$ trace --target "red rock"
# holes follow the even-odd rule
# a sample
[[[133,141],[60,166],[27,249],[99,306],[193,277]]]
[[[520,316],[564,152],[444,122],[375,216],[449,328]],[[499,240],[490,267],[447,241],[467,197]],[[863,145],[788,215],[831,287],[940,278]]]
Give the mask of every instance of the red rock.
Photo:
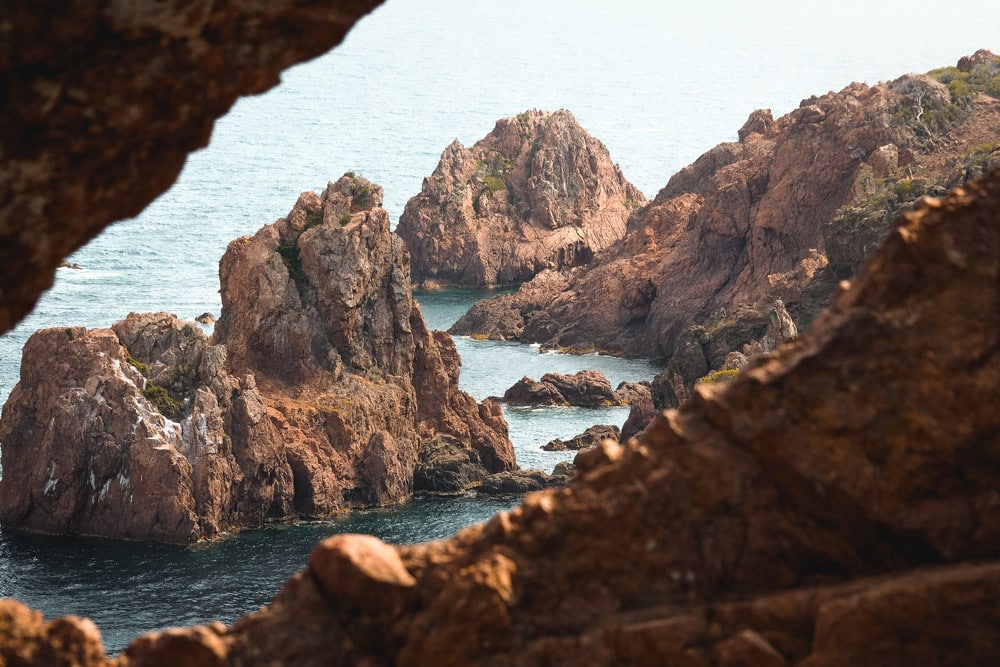
[[[603,145],[578,125],[571,113],[563,110],[552,113],[530,111],[498,121],[493,131],[469,149],[454,141],[443,153],[438,167],[423,183],[421,193],[409,200],[396,228],[410,249],[414,282],[434,286],[488,287],[523,283],[546,268],[560,269],[587,264],[595,253],[611,245],[625,233],[625,221],[632,210],[646,202],[643,194],[625,179]]]
[[[524,377],[505,392],[503,400],[513,405],[532,405],[547,406],[569,405],[583,407],[604,407],[622,404],[622,400],[612,388],[604,374],[599,371],[585,370],[572,374],[545,373],[538,382],[528,377]]]
[[[989,154],[978,154],[975,147],[1000,140],[1000,104],[986,95],[974,96],[968,109],[953,105],[947,87],[927,76],[909,75],[873,87],[855,83],[841,91],[805,100],[800,108],[774,121],[767,112],[754,112],[740,133],[741,142],[721,144],[675,175],[654,200],[631,215],[625,237],[582,268],[542,274],[515,293],[477,304],[453,327],[451,332],[536,342],[572,350],[600,350],[627,355],[669,360],[684,353],[684,332],[697,325],[709,331],[710,323],[744,308],[761,309],[780,298],[800,331],[830,299],[839,281],[850,276],[887,233],[891,219],[924,193],[940,194],[991,164]],[[719,354],[720,360],[753,340],[744,337]],[[916,118],[921,107],[932,120]],[[690,391],[691,378],[683,374],[686,391]],[[713,360],[704,372],[720,368]]]
[[[351,507],[397,503],[410,497],[419,454],[424,443],[445,435],[474,452],[486,471],[494,473],[517,467],[500,407],[478,402],[458,389],[460,360],[449,335],[428,330],[410,291],[406,252],[379,204],[382,189],[362,179],[346,177],[328,187],[322,198],[306,192],[288,217],[234,242],[220,264],[223,306],[212,345],[197,326],[166,314],[132,315],[109,330],[51,329],[36,333],[25,347],[21,379],[0,416],[4,476],[0,483],[0,521],[6,528],[63,534],[89,534],[184,543],[293,516],[320,517]]]

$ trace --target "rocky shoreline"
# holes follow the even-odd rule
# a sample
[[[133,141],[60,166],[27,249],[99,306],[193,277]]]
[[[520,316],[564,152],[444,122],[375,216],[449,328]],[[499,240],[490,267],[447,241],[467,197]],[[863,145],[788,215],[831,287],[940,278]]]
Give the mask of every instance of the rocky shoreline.
[[[443,437],[475,457],[484,477],[517,468],[501,409],[488,401],[479,403],[457,388],[460,362],[449,334],[429,331],[410,290],[408,258],[401,240],[389,231],[389,219],[381,204],[381,188],[360,177],[344,176],[321,194],[304,193],[288,216],[232,243],[220,264],[223,308],[211,341],[194,324],[165,313],[132,315],[109,330],[49,329],[34,334],[24,349],[21,379],[0,416],[4,476],[0,483],[0,523],[7,529],[187,543],[279,520],[327,517],[345,509],[399,503],[413,495],[414,471],[426,443]]]

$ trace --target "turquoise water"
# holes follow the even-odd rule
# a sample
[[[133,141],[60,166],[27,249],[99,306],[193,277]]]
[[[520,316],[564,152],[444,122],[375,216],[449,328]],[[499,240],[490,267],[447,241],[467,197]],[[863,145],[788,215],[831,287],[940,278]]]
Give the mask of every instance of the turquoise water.
[[[470,145],[491,130],[496,120],[532,108],[572,110],[582,125],[604,142],[629,178],[650,198],[679,169],[719,142],[732,139],[751,111],[764,106],[784,114],[810,95],[838,89],[855,80],[874,82],[955,62],[983,46],[1000,52],[1000,15],[993,0],[966,0],[959,15],[941,21],[941,3],[845,1],[837,4],[762,2],[655,3],[642,0],[511,0],[501,3],[478,0],[390,0],[353,31],[340,49],[286,73],[283,85],[266,95],[242,100],[216,126],[210,147],[191,156],[177,184],[138,217],[114,226],[72,257],[84,270],[60,270],[56,285],[20,327],[0,338],[0,400],[5,400],[17,379],[20,349],[34,329],[60,325],[108,326],[133,311],[167,310],[188,318],[219,309],[217,264],[229,241],[287,213],[302,190],[317,189],[351,169],[385,187],[385,205],[394,221],[453,138]],[[21,536],[0,535],[0,595],[16,596],[50,615],[73,613],[96,617],[113,652],[142,630],[214,620],[230,621],[267,601],[286,576],[302,566],[314,541],[339,530],[370,532],[395,543],[439,538],[508,506],[504,503],[463,499],[449,502],[421,500],[400,508],[351,516],[340,522],[268,529],[193,549]],[[456,342],[463,359],[462,387],[479,398],[500,394],[520,376],[598,368],[613,382],[651,378],[656,365],[607,357],[543,354],[529,346],[458,338]],[[593,423],[623,423],[625,410],[521,409],[506,412],[521,466],[548,469],[571,455],[539,451],[550,438],[572,436]],[[418,295],[431,326],[446,329],[476,295],[442,291]]]

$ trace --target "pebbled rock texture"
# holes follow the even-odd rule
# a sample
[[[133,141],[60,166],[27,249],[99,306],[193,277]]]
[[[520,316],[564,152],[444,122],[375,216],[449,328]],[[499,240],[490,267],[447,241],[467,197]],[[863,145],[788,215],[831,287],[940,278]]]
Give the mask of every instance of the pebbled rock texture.
[[[804,335],[772,353],[757,357],[730,383],[698,386],[689,402],[654,419],[639,441],[618,445],[607,441],[576,456],[578,472],[568,487],[529,495],[520,507],[442,541],[400,548],[345,537],[319,545],[308,569],[292,578],[268,606],[225,629],[212,626],[141,636],[114,665],[186,664],[197,655],[211,665],[592,665],[596,666],[674,664],[841,666],[862,664],[953,665],[990,664],[1000,652],[996,591],[1000,583],[1000,497],[997,493],[1000,419],[989,398],[1000,390],[1000,170],[941,199],[927,200],[898,221],[873,257]],[[15,603],[4,603],[0,619],[19,617],[0,648],[38,656],[39,646],[63,646],[50,637],[55,623],[80,628],[72,619],[46,625]],[[73,665],[108,664],[88,654]]]
[[[498,121],[493,131],[469,149],[456,141],[445,150],[433,175],[424,179],[421,193],[408,201],[396,230],[411,250],[414,282],[428,286],[491,287],[523,283],[543,269],[560,269],[587,264],[594,255],[625,235],[625,221],[635,208],[645,203],[645,196],[626,180],[603,144],[583,129],[568,110],[553,112],[529,111]]]
[[[291,0],[258,3],[233,0],[156,1],[89,0],[78,2],[4,3],[0,10],[0,156],[0,333],[11,329],[34,305],[41,292],[51,286],[59,262],[116,220],[134,216],[175,181],[188,153],[207,145],[215,119],[226,113],[239,96],[261,93],[277,84],[282,69],[320,55],[340,42],[356,21],[380,4],[380,0],[323,0],[307,3]]]

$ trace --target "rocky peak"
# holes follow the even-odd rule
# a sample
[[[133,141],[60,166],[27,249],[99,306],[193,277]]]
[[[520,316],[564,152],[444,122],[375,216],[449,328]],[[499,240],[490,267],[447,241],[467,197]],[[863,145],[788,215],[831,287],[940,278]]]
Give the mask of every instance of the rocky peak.
[[[400,502],[412,494],[414,470],[423,445],[442,435],[475,454],[487,473],[517,468],[500,406],[478,402],[458,389],[460,360],[449,334],[429,331],[410,292],[408,258],[403,242],[390,232],[379,186],[348,174],[319,194],[303,193],[288,216],[232,243],[220,263],[223,307],[212,342],[194,325],[167,313],[133,314],[109,330],[55,329],[37,332],[25,347],[22,375],[0,418],[4,475],[0,483],[0,520],[7,528],[185,542],[294,515],[318,518],[347,508]],[[61,359],[54,373],[51,359]]]
[[[603,145],[583,129],[569,111],[545,112],[534,110],[499,120],[491,133],[468,149],[456,140],[446,148],[434,173],[424,181],[421,193],[409,201],[396,229],[411,250],[414,276],[417,283],[468,286],[492,286],[522,283],[546,268],[564,268],[588,263],[594,254],[623,236],[628,215],[646,200],[623,176]]]
[[[407,377],[412,369],[414,343],[410,323],[413,301],[410,293],[407,253],[402,241],[390,232],[388,213],[381,207],[383,188],[350,173],[329,184],[322,194],[303,193],[287,216],[260,229],[254,236],[234,240],[219,264],[223,307],[214,339],[229,346],[231,367],[241,372],[250,371],[284,382],[306,382],[320,372],[337,376],[345,365],[349,370]]]
[[[891,219],[924,194],[937,195],[1000,162],[1000,62],[980,53],[965,73],[955,66],[872,86],[855,82],[838,92],[807,98],[793,112],[774,120],[767,111],[755,111],[739,131],[740,141],[720,144],[674,175],[653,201],[630,216],[626,236],[587,265],[523,285],[517,293],[477,304],[452,330],[542,343],[572,350],[599,350],[666,360],[665,366],[682,366],[685,387],[676,387],[679,394],[691,391],[693,381],[716,368],[730,351],[739,352],[758,338],[764,321],[755,316],[733,330],[746,336],[716,338],[733,346],[709,359],[690,342],[700,337],[692,327],[713,328],[720,313],[759,312],[780,298],[798,330],[803,328],[830,299],[840,281],[850,276],[887,233]]]

